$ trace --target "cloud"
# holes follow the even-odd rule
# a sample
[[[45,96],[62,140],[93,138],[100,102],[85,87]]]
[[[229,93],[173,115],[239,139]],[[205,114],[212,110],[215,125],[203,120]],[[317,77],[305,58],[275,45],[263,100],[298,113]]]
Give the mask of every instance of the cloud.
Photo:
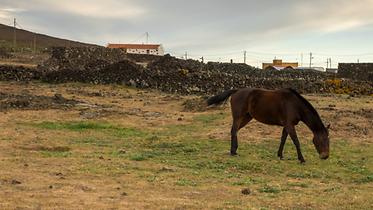
[[[23,11],[23,10],[15,8],[0,8],[0,19],[3,23],[8,24],[10,24],[12,20],[12,14]]]
[[[135,18],[145,14],[145,9],[136,5],[136,4],[130,1],[106,0],[105,1],[99,0],[78,0],[70,1],[72,0],[61,1],[39,0],[33,0],[32,4],[28,1],[20,0],[18,4],[26,7],[32,10],[45,11],[56,11],[71,15],[82,16],[93,18],[102,18],[106,19],[121,18]]]
[[[353,1],[345,0],[325,1],[317,0],[315,1],[301,1],[297,4],[295,12],[294,17],[298,22],[293,25],[295,28],[306,31],[315,31],[321,33],[333,33],[352,29],[372,24],[373,22],[373,15],[371,11],[373,10],[373,0],[361,0],[357,3]]]
[[[163,43],[166,49],[173,52],[183,52],[187,51],[196,54],[224,54],[224,52],[237,52],[237,56],[244,50],[264,52],[282,52],[284,48],[297,50],[310,49],[316,45],[326,45],[324,40],[326,36],[329,42],[337,42],[332,38],[338,36],[339,43],[352,38],[344,34],[361,33],[362,28],[367,28],[373,24],[373,0],[362,0],[358,2],[349,0],[281,0],[237,0],[233,1],[219,0],[206,0],[202,1],[192,0],[185,1],[177,0],[159,0],[155,1],[145,0],[70,0],[62,1],[40,0],[1,0],[1,7],[6,8],[0,11],[0,19],[9,19],[6,23],[12,21],[12,17],[16,17],[25,29],[34,29],[40,32],[72,39],[101,44],[105,44],[109,42],[130,42],[140,35],[146,32],[150,32],[150,39],[154,42]],[[368,40],[364,46],[372,46],[372,41]],[[356,44],[362,38],[356,38]],[[141,43],[145,40],[137,40]],[[373,33],[369,31],[365,33]]]
[[[50,8],[54,10],[64,11],[65,12],[83,16],[98,18],[135,18],[140,16],[144,14],[145,12],[144,8],[137,6],[133,3],[128,1],[106,0],[105,1],[97,0],[77,0],[68,2],[66,1],[52,1],[46,0],[41,2]]]
[[[15,13],[25,11],[24,9],[14,8],[0,8],[0,11],[12,13]]]

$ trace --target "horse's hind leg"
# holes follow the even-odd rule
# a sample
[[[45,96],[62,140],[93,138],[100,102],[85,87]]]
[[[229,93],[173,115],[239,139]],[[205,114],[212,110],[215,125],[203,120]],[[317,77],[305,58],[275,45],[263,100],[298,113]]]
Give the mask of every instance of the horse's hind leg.
[[[232,156],[235,155],[237,155],[238,142],[237,137],[237,133],[239,129],[240,124],[240,120],[239,117],[235,118],[233,114],[233,121],[231,131],[231,148],[230,152]]]
[[[247,115],[243,117],[238,115],[235,115],[232,111],[233,115],[233,122],[231,130],[231,155],[237,155],[238,143],[237,134],[240,129],[244,127],[247,123],[251,121],[252,117],[248,114]]]
[[[251,114],[246,114],[246,116],[242,118],[239,128],[240,130],[242,128],[249,123],[252,119],[253,118],[249,115]]]
[[[288,134],[288,132],[287,132],[285,127],[284,127],[282,132],[281,141],[278,152],[278,156],[282,161],[283,157],[283,151],[284,147]]]

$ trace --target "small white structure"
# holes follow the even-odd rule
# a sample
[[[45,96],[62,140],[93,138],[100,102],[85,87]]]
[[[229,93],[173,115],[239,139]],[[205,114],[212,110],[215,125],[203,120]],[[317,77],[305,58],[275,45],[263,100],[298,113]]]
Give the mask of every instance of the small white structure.
[[[110,42],[107,46],[108,48],[117,49],[121,49],[125,50],[126,53],[139,54],[161,55],[164,55],[164,50],[161,44],[110,44]]]
[[[336,68],[326,68],[326,72],[331,73],[336,73],[334,74],[338,73],[338,69]]]
[[[325,72],[325,69],[322,67],[297,67],[294,69],[299,70],[311,70]]]

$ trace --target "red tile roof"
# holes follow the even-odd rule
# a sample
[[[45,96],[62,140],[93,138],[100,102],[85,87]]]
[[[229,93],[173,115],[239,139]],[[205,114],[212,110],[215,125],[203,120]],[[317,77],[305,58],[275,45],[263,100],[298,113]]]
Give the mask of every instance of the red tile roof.
[[[158,49],[160,45],[158,44],[108,44],[107,47],[110,48],[114,48],[131,49]]]

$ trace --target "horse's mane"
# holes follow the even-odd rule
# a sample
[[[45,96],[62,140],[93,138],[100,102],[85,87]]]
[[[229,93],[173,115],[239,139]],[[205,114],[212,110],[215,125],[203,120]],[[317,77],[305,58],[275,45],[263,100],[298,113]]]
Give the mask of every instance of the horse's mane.
[[[313,120],[313,124],[320,125],[315,129],[323,129],[326,127],[323,124],[321,119],[318,113],[312,105],[302,96],[295,90],[291,88],[286,88],[291,92],[299,99],[300,99],[310,112],[314,114],[316,118]],[[322,127],[319,127],[320,126]]]

